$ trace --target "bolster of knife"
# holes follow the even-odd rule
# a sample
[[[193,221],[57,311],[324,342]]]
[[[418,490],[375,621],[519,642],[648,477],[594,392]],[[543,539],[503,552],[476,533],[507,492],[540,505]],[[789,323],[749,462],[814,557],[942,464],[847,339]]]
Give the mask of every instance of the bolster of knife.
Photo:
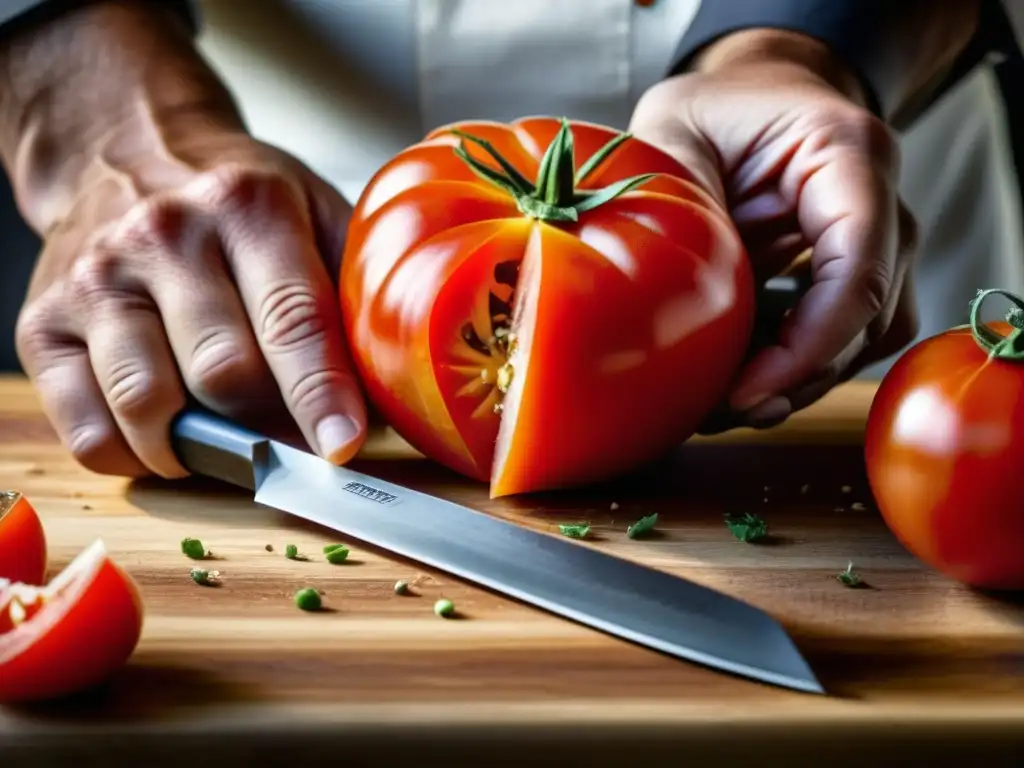
[[[213,478],[255,491],[256,487],[256,467],[260,464],[267,445],[267,438],[206,410],[188,408],[178,415],[171,426],[171,439],[173,448],[180,462],[191,473]]]

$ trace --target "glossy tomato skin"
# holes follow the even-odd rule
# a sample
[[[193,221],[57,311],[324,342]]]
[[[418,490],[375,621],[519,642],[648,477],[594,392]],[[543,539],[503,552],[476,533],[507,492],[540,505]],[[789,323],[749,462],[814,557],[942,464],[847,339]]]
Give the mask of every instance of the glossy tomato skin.
[[[36,586],[44,584],[47,571],[47,544],[44,529],[36,511],[26,497],[15,491],[0,491],[0,578]]]
[[[746,352],[754,317],[753,278],[743,245],[726,213],[681,164],[659,150],[632,138],[625,141],[581,187],[596,190],[636,174],[655,173],[653,180],[569,222],[537,221],[521,214],[513,197],[480,178],[454,152],[453,126],[489,142],[528,179],[535,180],[542,154],[561,127],[558,119],[529,118],[510,124],[475,122],[444,127],[396,156],[374,176],[356,205],[342,262],[340,295],[350,347],[370,400],[397,432],[421,452],[458,472],[491,483],[491,496],[563,487],[606,478],[656,456],[688,438],[724,394]],[[510,357],[516,380],[505,404],[515,401],[514,414],[493,410],[500,401],[494,386],[501,361],[480,346],[493,329],[491,313],[504,304],[521,333],[519,356]],[[572,121],[577,168],[617,134],[608,128]],[[472,157],[497,168],[482,149],[469,144]]]
[[[1024,590],[1024,526],[1020,525],[1024,499],[1020,457],[1024,454],[1024,363],[990,359],[975,341],[969,328],[953,329],[918,343],[902,355],[882,381],[870,409],[865,438],[865,458],[870,485],[882,516],[900,542],[919,559],[954,580],[979,588],[998,590]],[[1005,335],[1011,330],[1007,323],[990,323],[990,327]]]
[[[104,553],[96,566],[86,577],[89,582],[75,600],[51,599],[28,620],[7,632],[29,635],[29,643],[10,643],[11,639],[0,633],[0,703],[36,701],[61,697],[90,688],[105,681],[131,657],[141,636],[144,608],[139,588],[131,576]],[[0,588],[0,604],[7,602]]]

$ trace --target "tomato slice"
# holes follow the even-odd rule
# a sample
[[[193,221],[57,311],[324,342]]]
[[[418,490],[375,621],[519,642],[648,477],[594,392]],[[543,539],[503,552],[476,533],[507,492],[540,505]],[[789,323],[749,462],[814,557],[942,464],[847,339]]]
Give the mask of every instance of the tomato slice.
[[[138,587],[130,575],[110,559],[103,542],[99,539],[86,549],[44,588],[5,580],[0,581],[0,702],[5,703],[48,699],[71,694],[103,682],[130,658],[141,636],[144,608]]]
[[[31,585],[41,585],[45,583],[47,564],[47,547],[44,529],[35,509],[21,493],[16,491],[0,491],[0,578]]]

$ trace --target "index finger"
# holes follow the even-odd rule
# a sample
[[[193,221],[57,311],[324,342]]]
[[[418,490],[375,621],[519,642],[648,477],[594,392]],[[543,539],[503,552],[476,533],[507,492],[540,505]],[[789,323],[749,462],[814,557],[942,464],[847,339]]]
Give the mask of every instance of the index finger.
[[[806,238],[812,245],[812,285],[782,325],[776,342],[757,353],[736,381],[729,400],[731,407],[744,412],[819,375],[836,359],[859,347],[866,328],[882,310],[894,282],[898,249],[898,204],[894,178],[894,150],[886,145],[887,138],[874,135],[878,128],[850,131],[836,125],[834,137],[823,139],[821,135],[805,140],[789,162],[780,182],[780,192],[791,200]]]
[[[339,301],[317,246],[308,204],[301,189],[273,172],[242,170],[222,172],[204,197],[212,216],[216,216],[224,252],[257,340],[289,410],[310,446],[321,456],[339,465],[354,457],[365,438],[367,414],[343,336]]]

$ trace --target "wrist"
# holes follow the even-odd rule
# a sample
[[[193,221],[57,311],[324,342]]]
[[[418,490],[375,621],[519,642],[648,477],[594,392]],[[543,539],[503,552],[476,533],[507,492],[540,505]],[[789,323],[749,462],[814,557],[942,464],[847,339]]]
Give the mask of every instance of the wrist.
[[[691,71],[706,73],[722,72],[737,68],[749,69],[771,64],[787,65],[805,70],[853,102],[864,107],[868,107],[868,97],[861,81],[852,69],[824,43],[807,35],[782,29],[757,28],[733,32],[712,43],[696,56]]]
[[[112,146],[123,161],[153,153],[172,155],[170,143],[187,138],[190,128],[244,131],[243,121],[228,91],[200,56],[183,21],[158,4],[135,0],[103,0],[64,14],[5,40],[0,53],[0,153],[22,214],[36,231],[43,235],[69,211],[95,160]]]

